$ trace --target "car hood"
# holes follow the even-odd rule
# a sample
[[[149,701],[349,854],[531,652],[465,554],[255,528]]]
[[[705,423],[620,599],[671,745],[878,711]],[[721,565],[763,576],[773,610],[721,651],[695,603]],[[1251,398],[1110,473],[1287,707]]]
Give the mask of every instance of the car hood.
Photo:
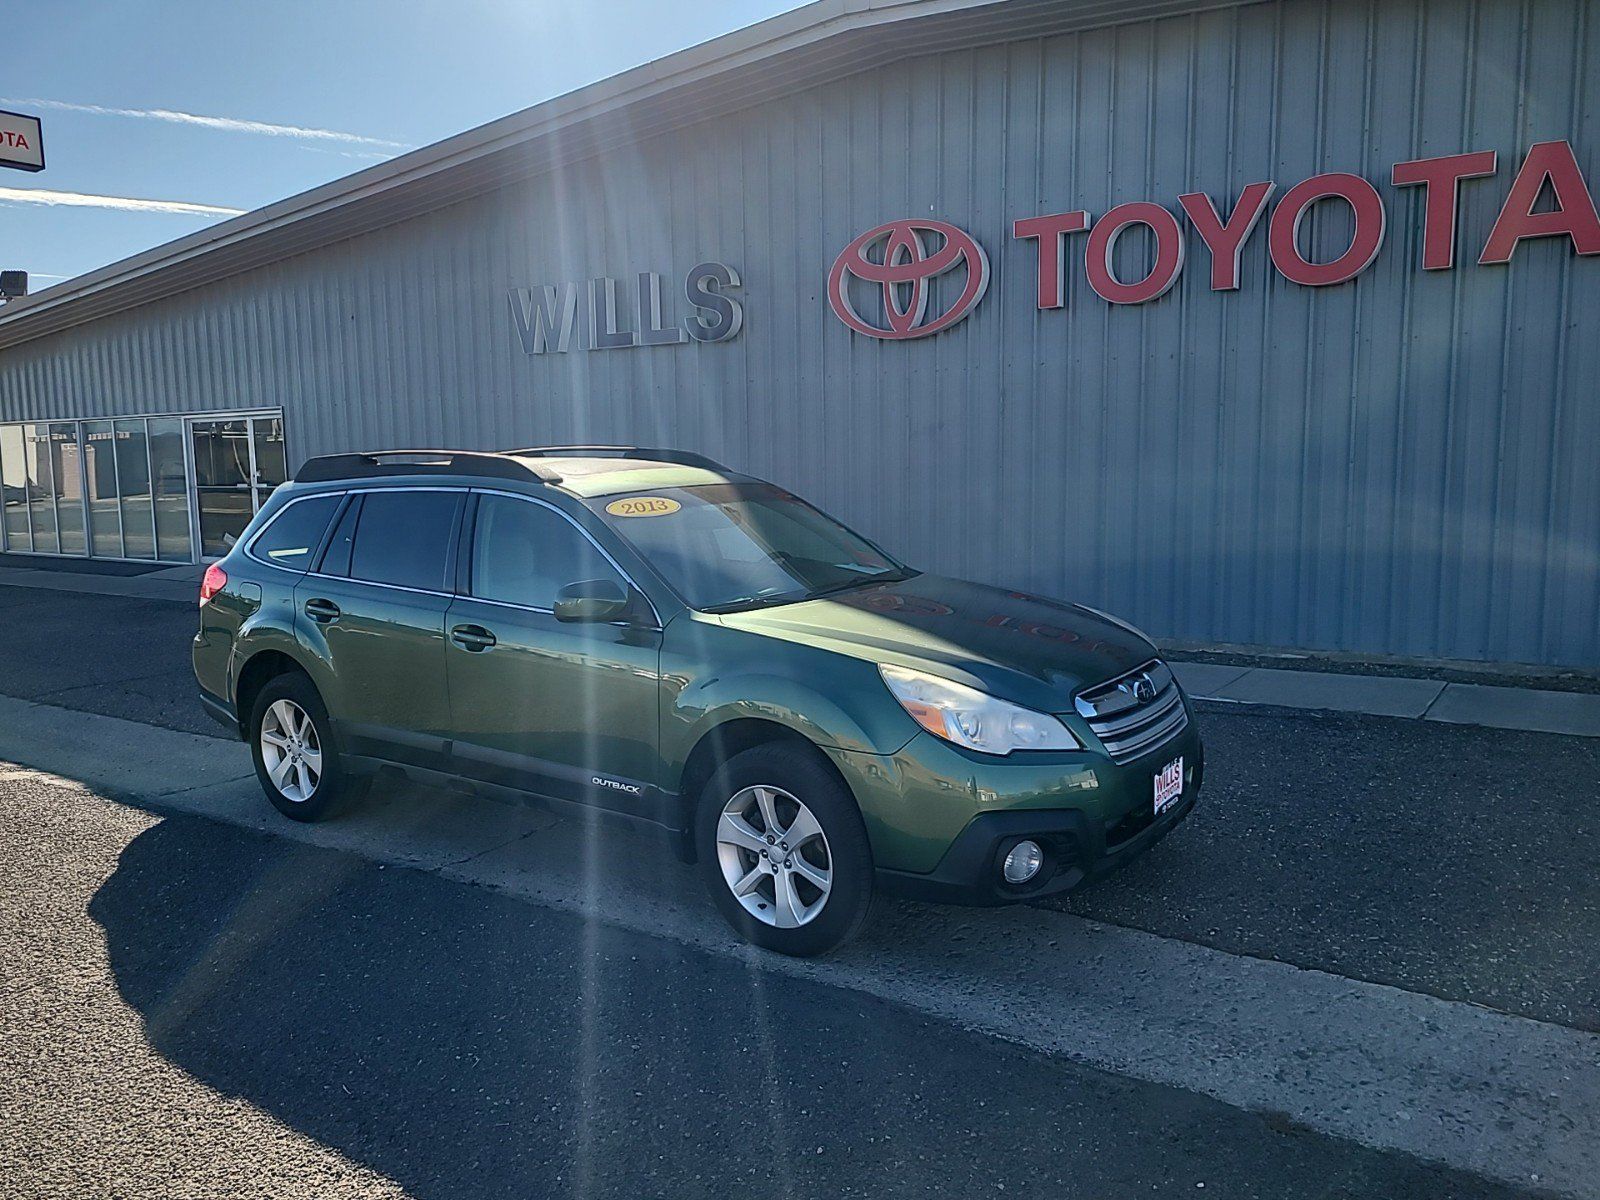
[[[719,619],[729,627],[815,646],[855,657],[931,671],[1036,709],[1055,712],[1069,711],[1075,692],[1125,673],[1157,657],[1156,648],[1144,637],[1081,606],[1026,593],[922,573],[910,579],[866,586],[833,596],[770,608],[722,615]]]

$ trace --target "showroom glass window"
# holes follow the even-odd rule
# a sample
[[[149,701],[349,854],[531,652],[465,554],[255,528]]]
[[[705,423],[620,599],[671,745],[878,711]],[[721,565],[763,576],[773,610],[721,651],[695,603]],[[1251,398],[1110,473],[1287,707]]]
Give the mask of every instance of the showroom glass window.
[[[115,437],[114,446],[125,557],[152,561],[157,557],[156,548],[153,497],[146,422],[142,419],[120,419],[113,422]]]
[[[157,557],[146,419],[127,418],[0,425],[0,483],[2,487],[4,548],[10,551],[149,560]],[[188,545],[186,504],[178,514],[185,528],[169,537],[169,554],[175,559]]]
[[[56,422],[47,426],[53,496],[55,504],[60,553],[80,556],[88,553],[84,507],[83,465],[76,422]]]
[[[5,549],[15,552],[33,550],[30,526],[25,444],[22,425],[0,426],[0,526],[4,529]]]
[[[53,475],[51,469],[48,426],[41,424],[28,424],[23,426],[25,472],[30,511],[30,523],[33,548],[36,552],[53,554],[59,552],[56,530]]]
[[[114,424],[111,420],[85,421],[81,426],[84,498],[92,554],[99,557],[123,557]]]
[[[158,559],[168,561],[188,562],[193,560],[190,526],[188,468],[183,422],[181,418],[153,418],[148,421],[148,432],[154,502],[154,521]]]

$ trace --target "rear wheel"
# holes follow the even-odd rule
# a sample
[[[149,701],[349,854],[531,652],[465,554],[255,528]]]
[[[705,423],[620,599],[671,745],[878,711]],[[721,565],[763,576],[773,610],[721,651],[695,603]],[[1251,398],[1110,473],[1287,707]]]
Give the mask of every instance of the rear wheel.
[[[871,854],[861,817],[851,794],[813,751],[801,745],[773,744],[753,748],[734,757],[715,773],[701,795],[697,817],[698,850],[706,883],[725,918],[746,940],[781,953],[805,957],[825,953],[855,937],[867,920],[873,898]]]
[[[292,673],[270,680],[257,696],[250,720],[250,743],[257,775],[270,802],[283,814],[298,821],[318,821],[334,814],[355,793],[358,785],[343,765],[334,743],[327,711],[314,685],[304,674]]]

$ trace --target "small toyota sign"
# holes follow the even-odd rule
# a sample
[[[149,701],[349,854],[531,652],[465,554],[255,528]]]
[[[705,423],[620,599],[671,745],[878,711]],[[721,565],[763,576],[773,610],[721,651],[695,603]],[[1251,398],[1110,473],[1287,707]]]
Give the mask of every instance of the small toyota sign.
[[[43,170],[45,165],[42,138],[42,124],[38,118],[0,110],[0,166],[34,172]]]

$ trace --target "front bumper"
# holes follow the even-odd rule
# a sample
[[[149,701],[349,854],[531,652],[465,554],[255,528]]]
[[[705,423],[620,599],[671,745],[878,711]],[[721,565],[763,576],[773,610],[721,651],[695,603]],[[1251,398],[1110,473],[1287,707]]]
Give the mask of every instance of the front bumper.
[[[1119,765],[1096,753],[1012,756],[1000,760],[966,753],[924,734],[893,756],[834,755],[862,807],[876,863],[878,884],[886,892],[945,903],[993,906],[1066,891],[1113,871],[1145,852],[1186,818],[1195,805],[1203,780],[1203,750],[1191,711],[1188,724],[1177,735],[1133,761]],[[1000,872],[1005,855],[1021,839],[1035,840],[1046,853],[1040,874],[1024,885],[1007,885]],[[1185,763],[1182,797],[1158,817],[1154,812],[1154,779],[1163,767],[1181,755]]]
[[[1147,851],[1187,817],[1198,799],[1198,787],[1186,785],[1184,798],[1158,818],[1154,818],[1120,842],[1109,842],[1106,833],[1083,810],[990,812],[976,816],[962,832],[933,872],[917,873],[880,869],[876,873],[878,885],[884,892],[937,903],[983,906],[1007,904],[1068,891],[1114,871]],[[1023,839],[1035,841],[1044,851],[1045,861],[1037,877],[1024,885],[1009,885],[1000,872],[1007,852]]]

